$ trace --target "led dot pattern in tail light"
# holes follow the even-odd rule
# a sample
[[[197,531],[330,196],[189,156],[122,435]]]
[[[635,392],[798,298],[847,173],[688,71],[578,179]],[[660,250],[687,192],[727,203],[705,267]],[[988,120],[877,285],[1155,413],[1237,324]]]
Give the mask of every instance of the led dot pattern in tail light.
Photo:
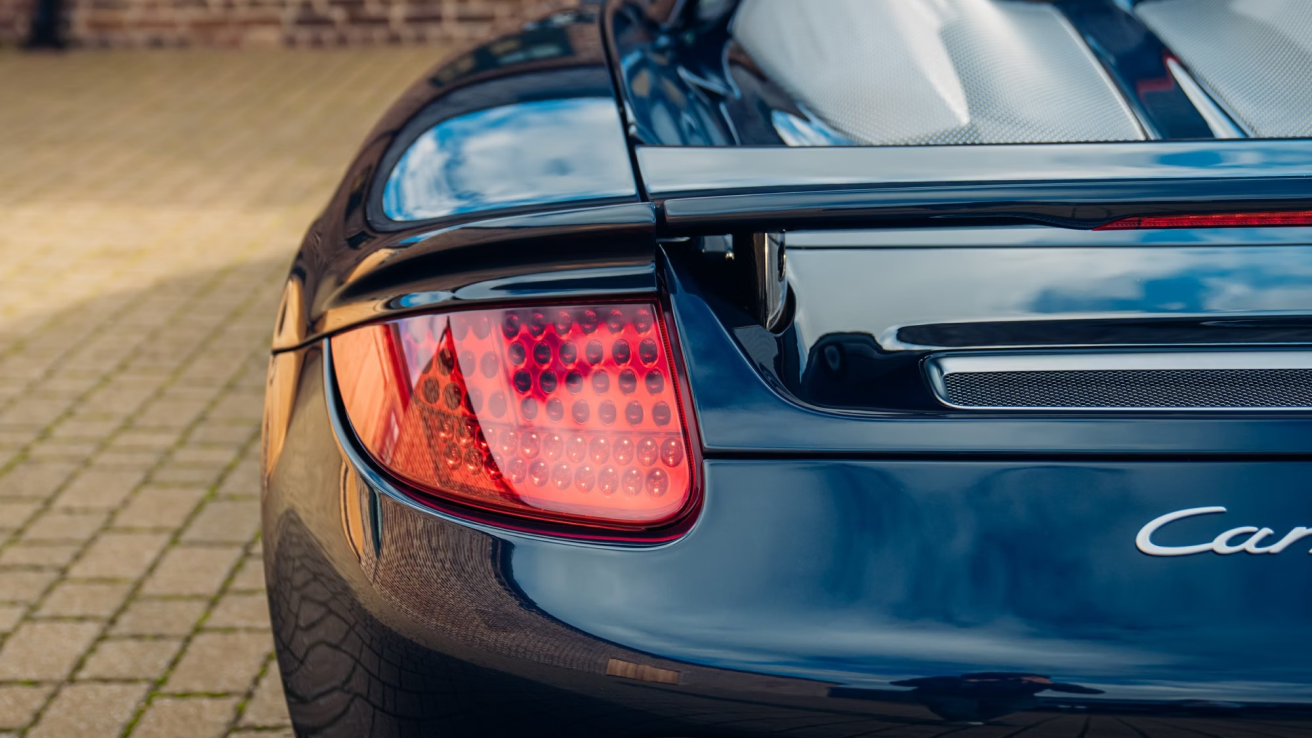
[[[694,492],[692,450],[665,327],[655,304],[619,304],[491,309],[418,316],[352,330],[331,339],[332,354],[339,392],[355,433],[369,454],[390,472],[422,493],[480,509],[561,523],[627,529],[655,528],[680,518],[689,508]]]

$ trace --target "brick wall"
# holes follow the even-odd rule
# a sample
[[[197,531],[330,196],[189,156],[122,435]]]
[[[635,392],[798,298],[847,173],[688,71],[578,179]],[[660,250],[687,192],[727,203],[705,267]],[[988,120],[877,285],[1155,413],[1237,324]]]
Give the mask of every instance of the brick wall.
[[[29,19],[29,0],[0,0],[0,46],[10,45],[23,38],[23,31]]]
[[[555,7],[576,4],[567,0],[62,0],[66,22],[65,36],[71,45],[80,47],[273,46],[328,46],[366,44],[460,43],[481,38],[495,28]],[[26,35],[33,4],[39,0],[0,0],[0,47],[20,44]]]

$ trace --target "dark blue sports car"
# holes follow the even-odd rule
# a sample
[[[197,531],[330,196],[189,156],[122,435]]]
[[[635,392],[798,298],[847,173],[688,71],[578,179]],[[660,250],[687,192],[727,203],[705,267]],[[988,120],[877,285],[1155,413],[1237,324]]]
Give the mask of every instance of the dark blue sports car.
[[[551,15],[445,62],[412,87],[372,132],[299,251],[287,282],[273,342],[264,428],[264,547],[277,653],[297,736],[796,736],[800,738],[1299,738],[1312,733],[1312,0],[607,0]]]

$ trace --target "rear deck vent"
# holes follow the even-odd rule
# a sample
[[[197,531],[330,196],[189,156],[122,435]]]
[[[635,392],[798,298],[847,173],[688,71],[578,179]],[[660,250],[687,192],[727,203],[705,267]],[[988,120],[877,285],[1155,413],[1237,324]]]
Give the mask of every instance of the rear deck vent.
[[[965,409],[1144,410],[1281,410],[1312,409],[1312,366],[1288,366],[1312,358],[1307,352],[1271,352],[1251,354],[1225,353],[1062,355],[1025,356],[1020,354],[940,357],[929,360],[930,379],[940,401],[947,405]],[[1270,358],[1270,366],[1255,366]],[[1182,364],[1177,369],[1162,364]]]

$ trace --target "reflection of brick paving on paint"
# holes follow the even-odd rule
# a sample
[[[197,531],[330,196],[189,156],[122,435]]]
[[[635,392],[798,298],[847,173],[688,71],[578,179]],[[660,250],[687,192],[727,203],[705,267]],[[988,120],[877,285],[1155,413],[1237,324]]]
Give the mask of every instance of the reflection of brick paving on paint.
[[[92,52],[38,57],[0,51],[0,337],[0,738],[290,736],[271,652],[259,541],[259,421],[270,330],[281,279],[305,227],[323,204],[354,149],[387,103],[442,54],[428,48],[285,52]]]

